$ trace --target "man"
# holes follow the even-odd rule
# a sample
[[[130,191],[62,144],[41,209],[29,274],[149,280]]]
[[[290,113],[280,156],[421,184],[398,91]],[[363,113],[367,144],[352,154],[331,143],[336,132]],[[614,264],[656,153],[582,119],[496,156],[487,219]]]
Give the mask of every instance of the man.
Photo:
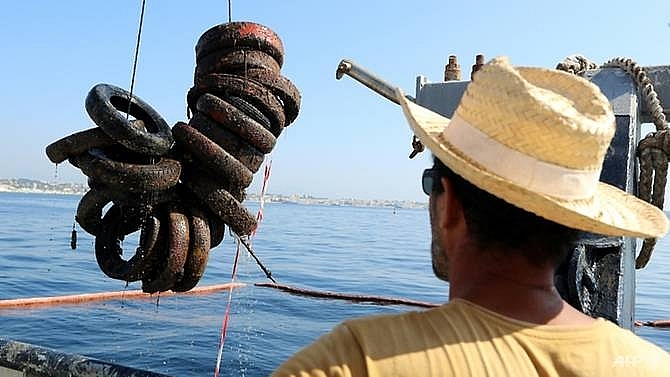
[[[586,80],[560,71],[535,68],[513,68],[505,58],[496,58],[476,73],[451,121],[406,100],[402,93],[397,94],[415,136],[435,155],[434,167],[423,172],[423,188],[430,197],[433,269],[437,276],[450,282],[449,302],[435,309],[347,321],[290,358],[273,376],[616,376],[670,376],[670,356],[660,348],[603,319],[592,319],[568,305],[554,288],[554,269],[565,257],[581,231],[620,236],[659,237],[668,231],[668,220],[662,211],[616,188],[599,182],[600,170],[615,128],[610,104],[597,87]]]

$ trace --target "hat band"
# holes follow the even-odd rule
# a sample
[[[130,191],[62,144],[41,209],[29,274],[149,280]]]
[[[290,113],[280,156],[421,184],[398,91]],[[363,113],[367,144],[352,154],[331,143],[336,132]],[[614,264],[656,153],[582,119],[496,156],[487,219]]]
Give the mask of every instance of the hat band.
[[[481,165],[488,171],[517,185],[527,190],[565,200],[571,200],[590,199],[595,193],[601,170],[580,170],[568,168],[543,161],[510,148],[485,134],[471,125],[456,113],[442,133],[444,138],[464,155]]]

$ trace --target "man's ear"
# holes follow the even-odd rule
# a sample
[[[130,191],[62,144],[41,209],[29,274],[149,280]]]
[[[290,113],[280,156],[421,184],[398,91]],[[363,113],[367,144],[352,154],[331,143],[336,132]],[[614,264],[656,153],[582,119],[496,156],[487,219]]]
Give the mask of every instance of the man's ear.
[[[440,222],[439,226],[444,229],[450,229],[460,224],[465,222],[462,205],[461,203],[455,194],[450,180],[446,177],[441,177],[441,181],[444,191],[443,195],[440,196],[440,200],[443,200],[442,206],[443,216],[440,217]]]

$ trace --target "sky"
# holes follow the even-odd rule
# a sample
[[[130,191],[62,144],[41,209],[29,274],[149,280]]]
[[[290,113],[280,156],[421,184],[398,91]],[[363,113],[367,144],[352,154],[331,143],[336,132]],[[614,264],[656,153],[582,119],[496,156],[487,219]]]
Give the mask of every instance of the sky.
[[[670,6],[666,1],[611,1],[575,6],[566,3],[531,0],[459,2],[443,1],[362,1],[354,2],[299,0],[292,1],[232,0],[232,21],[253,21],[271,28],[281,37],[286,51],[282,73],[300,89],[302,96],[300,116],[279,138],[273,152],[265,158],[273,163],[268,192],[282,194],[300,193],[320,197],[426,201],[420,187],[420,172],[431,164],[428,152],[412,160],[408,159],[412,135],[399,107],[348,77],[336,81],[335,71],[340,60],[347,57],[413,96],[418,74],[433,82],[441,81],[448,55],[457,55],[465,79],[477,54],[485,54],[486,60],[504,54],[515,64],[553,68],[568,55],[581,54],[600,64],[616,56],[631,57],[643,66],[669,64]],[[29,178],[55,183],[86,183],[86,176],[67,162],[56,167],[46,158],[45,147],[60,138],[95,126],[83,108],[87,92],[98,83],[112,84],[129,90],[142,1],[7,1],[0,13],[0,57],[0,130],[0,178]],[[134,93],[158,111],[170,125],[187,120],[185,97],[192,84],[195,65],[194,48],[200,35],[212,26],[229,21],[227,1],[147,0],[135,82]],[[257,193],[263,175],[258,172],[249,190]]]

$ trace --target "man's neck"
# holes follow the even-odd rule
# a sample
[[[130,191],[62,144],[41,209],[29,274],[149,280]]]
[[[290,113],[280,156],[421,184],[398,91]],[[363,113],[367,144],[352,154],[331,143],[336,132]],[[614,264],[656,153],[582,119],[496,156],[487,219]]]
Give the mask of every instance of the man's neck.
[[[505,255],[501,253],[483,252],[464,253],[464,260],[455,260],[450,262],[450,299],[461,298],[498,313],[515,319],[538,324],[580,324],[591,323],[593,319],[572,308],[562,298],[554,286],[554,270],[549,266],[542,267],[533,265],[520,255]]]

